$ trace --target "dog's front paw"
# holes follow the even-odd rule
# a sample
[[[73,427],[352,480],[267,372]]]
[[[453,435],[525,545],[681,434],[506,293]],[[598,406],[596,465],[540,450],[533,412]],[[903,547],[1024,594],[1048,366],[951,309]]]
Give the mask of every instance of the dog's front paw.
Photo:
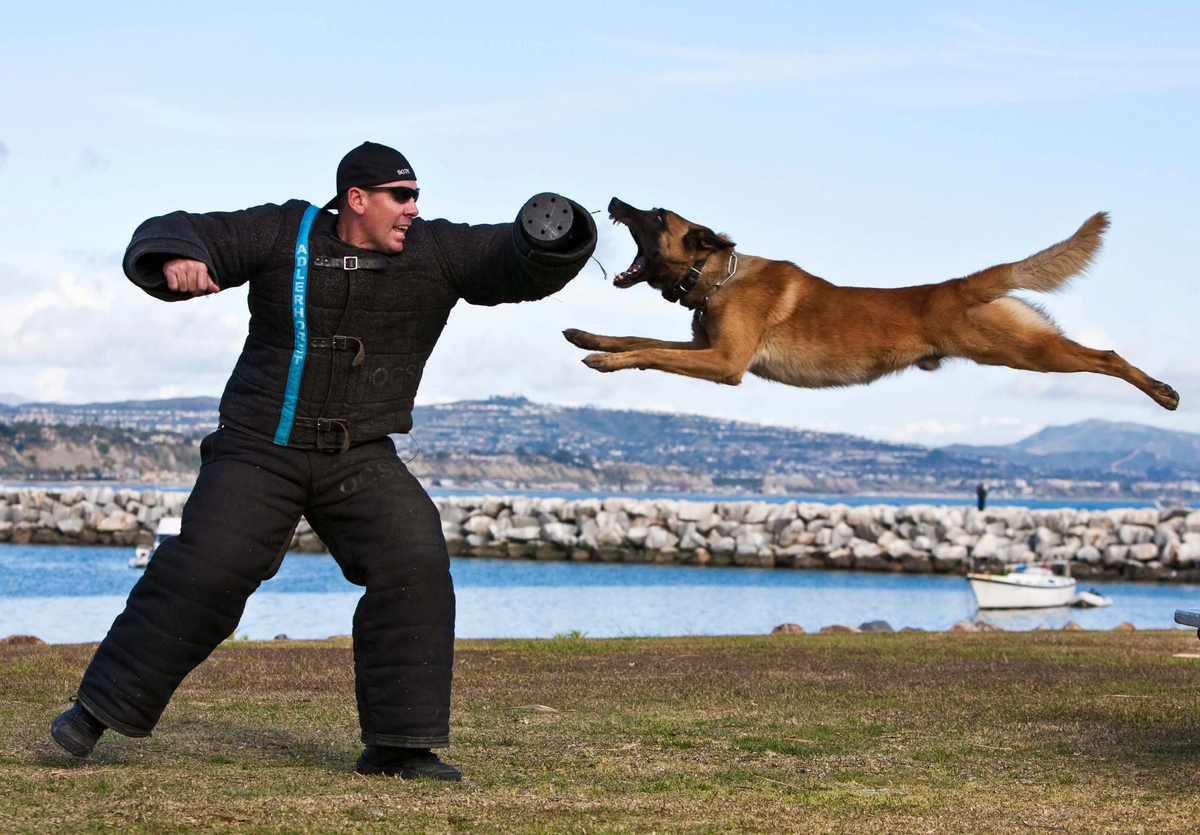
[[[595,335],[588,332],[576,329],[567,329],[562,332],[565,339],[569,342],[577,347],[589,350],[598,350],[597,338]]]
[[[616,355],[600,353],[593,353],[585,357],[582,362],[589,367],[598,371],[605,372],[611,372],[619,369],[621,366],[616,363]]]

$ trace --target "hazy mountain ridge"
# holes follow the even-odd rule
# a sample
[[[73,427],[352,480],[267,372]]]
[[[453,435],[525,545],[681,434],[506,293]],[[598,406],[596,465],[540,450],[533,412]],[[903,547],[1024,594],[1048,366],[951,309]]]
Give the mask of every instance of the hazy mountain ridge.
[[[1064,473],[1113,474],[1165,479],[1174,478],[1194,478],[1200,471],[1200,434],[1161,429],[1140,424],[1112,422],[1095,419],[1069,425],[1048,427],[1014,444],[988,447],[963,445],[947,446],[946,450],[985,458],[997,458],[1019,464]]]

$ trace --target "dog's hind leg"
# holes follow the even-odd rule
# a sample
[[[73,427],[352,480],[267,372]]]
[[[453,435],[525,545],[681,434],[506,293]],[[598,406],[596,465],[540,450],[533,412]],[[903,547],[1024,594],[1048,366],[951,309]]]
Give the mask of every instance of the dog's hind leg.
[[[1089,348],[1060,335],[1057,340],[1041,347],[1042,366],[1031,370],[1058,372],[1086,372],[1103,374],[1124,380],[1142,391],[1164,408],[1173,411],[1179,406],[1179,395],[1171,386],[1152,378],[1140,369],[1132,365],[1114,351]]]
[[[698,335],[690,342],[676,342],[637,337],[618,337],[597,335],[575,329],[563,330],[564,337],[575,346],[588,350],[606,352],[624,352],[647,349],[690,350],[700,350],[708,347],[708,339]]]
[[[976,327],[958,332],[954,354],[986,365],[1003,365],[1022,370],[1061,373],[1085,372],[1102,374],[1122,379],[1141,390],[1166,410],[1175,410],[1179,403],[1179,396],[1172,387],[1151,377],[1119,356],[1116,352],[1092,349],[1070,340],[1039,310],[1016,299],[1004,298],[971,308],[967,317]]]

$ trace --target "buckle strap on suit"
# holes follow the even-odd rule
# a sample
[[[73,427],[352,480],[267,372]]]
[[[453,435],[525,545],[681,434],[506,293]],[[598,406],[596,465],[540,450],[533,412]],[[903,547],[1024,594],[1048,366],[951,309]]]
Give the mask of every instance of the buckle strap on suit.
[[[349,256],[341,257],[313,256],[311,261],[314,266],[339,268],[348,271],[355,271],[360,269],[373,270],[381,270],[386,268],[389,262],[387,258],[381,257],[371,257]]]
[[[352,368],[361,365],[365,357],[365,344],[362,339],[353,336],[341,335],[336,335],[330,338],[317,337],[308,339],[308,346],[312,348],[330,348],[334,350],[347,350],[351,341],[357,345],[357,352],[352,362]]]
[[[297,417],[294,422],[296,426],[314,429],[319,433],[331,432],[336,429],[341,431],[342,437],[340,448],[342,452],[348,451],[350,446],[350,438],[349,421],[337,418],[309,418]],[[317,449],[326,449],[320,445],[320,438],[318,433]]]

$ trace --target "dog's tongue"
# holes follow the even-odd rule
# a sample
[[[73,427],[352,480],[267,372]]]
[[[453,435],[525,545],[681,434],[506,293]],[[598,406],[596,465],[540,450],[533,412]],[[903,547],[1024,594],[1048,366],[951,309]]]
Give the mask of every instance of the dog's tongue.
[[[640,280],[640,273],[645,265],[645,258],[639,254],[627,270],[614,276],[614,285],[621,288],[629,287],[636,283]]]

